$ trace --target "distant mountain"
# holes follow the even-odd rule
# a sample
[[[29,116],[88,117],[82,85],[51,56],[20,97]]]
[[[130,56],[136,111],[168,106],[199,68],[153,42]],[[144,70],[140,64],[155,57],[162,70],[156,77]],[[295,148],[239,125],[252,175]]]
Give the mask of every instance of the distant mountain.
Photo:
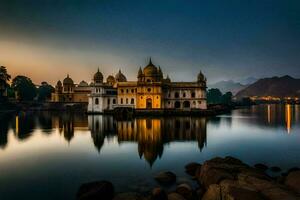
[[[300,97],[300,79],[296,79],[290,76],[285,75],[287,76],[278,77],[266,78],[260,79],[254,83],[248,86],[244,89],[240,91],[235,95],[238,99],[243,97],[256,96],[266,96],[283,97],[296,96]]]
[[[243,85],[249,85],[257,81],[258,79],[254,77],[249,77],[245,78],[241,78],[236,80],[236,82],[238,82]]]
[[[239,91],[245,88],[246,86],[241,84],[237,82],[231,81],[233,80],[229,80],[227,81],[222,81],[212,84],[208,85],[209,88],[217,88],[223,93],[229,92],[230,91],[234,95]]]

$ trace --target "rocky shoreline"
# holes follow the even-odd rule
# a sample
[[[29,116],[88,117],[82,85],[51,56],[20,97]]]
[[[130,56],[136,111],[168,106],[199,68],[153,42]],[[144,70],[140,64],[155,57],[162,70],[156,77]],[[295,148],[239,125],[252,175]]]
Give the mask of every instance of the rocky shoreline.
[[[233,157],[226,157],[224,158],[216,157],[201,164],[197,163],[190,163],[185,166],[185,172],[190,175],[192,180],[196,182],[197,186],[192,186],[188,183],[181,183],[172,191],[165,190],[163,186],[176,185],[176,175],[170,171],[158,173],[154,178],[161,187],[153,188],[146,196],[142,194],[132,192],[124,193],[116,193],[112,183],[104,180],[82,184],[78,190],[76,200],[296,200],[300,199],[300,168],[293,168],[277,177],[270,177],[266,172],[267,169],[278,172],[282,170],[278,167],[273,167],[269,168],[262,164],[257,164],[252,167]]]

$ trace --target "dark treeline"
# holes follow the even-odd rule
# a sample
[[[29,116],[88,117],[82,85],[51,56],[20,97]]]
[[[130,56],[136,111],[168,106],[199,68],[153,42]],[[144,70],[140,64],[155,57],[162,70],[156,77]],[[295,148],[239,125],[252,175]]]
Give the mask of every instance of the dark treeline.
[[[15,99],[19,101],[30,101],[34,100],[41,101],[46,101],[51,99],[51,93],[54,92],[54,87],[50,85],[46,82],[42,82],[40,86],[37,87],[32,81],[30,78],[22,75],[18,75],[14,78],[11,81],[11,75],[9,75],[5,66],[1,66],[0,69],[0,101],[6,101],[11,98]]]
[[[232,98],[233,96],[231,92],[226,92],[224,95],[219,89],[215,88],[212,88],[207,91],[207,103],[210,104],[219,104],[228,105],[232,105]]]

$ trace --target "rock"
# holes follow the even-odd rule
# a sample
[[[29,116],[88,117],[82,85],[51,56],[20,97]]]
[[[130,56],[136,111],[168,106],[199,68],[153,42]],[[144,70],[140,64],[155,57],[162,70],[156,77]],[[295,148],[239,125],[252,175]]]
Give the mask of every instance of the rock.
[[[225,180],[220,183],[220,186],[222,199],[235,200],[265,200],[263,196],[257,191],[250,187],[244,186],[238,183],[240,182],[236,181],[230,180]]]
[[[250,167],[239,160],[231,157],[220,158],[218,157],[207,161],[202,165],[200,173],[197,174],[198,182],[202,184],[206,189],[212,184],[216,184],[225,179],[235,179],[238,173]]]
[[[185,198],[181,195],[177,193],[173,193],[175,192],[171,193],[168,195],[168,200],[185,200]]]
[[[282,169],[276,166],[272,166],[270,169],[271,171],[276,172],[280,172],[281,170]]]
[[[167,194],[166,193],[163,189],[158,187],[159,188],[154,188],[152,191],[151,199],[154,200],[167,200],[168,198]]]
[[[197,200],[198,199],[202,199],[203,196],[205,192],[205,190],[201,187],[202,188],[198,188],[196,191]]]
[[[176,189],[176,192],[181,195],[186,199],[189,200],[193,199],[193,191],[191,186],[185,183],[178,185]]]
[[[185,166],[185,172],[190,175],[193,176],[195,176],[196,172],[198,168],[201,168],[201,164],[194,162],[190,163]]]
[[[285,185],[286,185],[293,190],[299,194],[300,194],[300,171],[293,171],[289,173],[285,180]]]
[[[146,198],[141,195],[137,193],[131,192],[127,193],[120,193],[116,195],[113,199],[114,200],[146,200]]]
[[[155,180],[161,184],[164,185],[169,185],[173,184],[176,180],[176,175],[172,172],[168,171],[166,172],[162,172],[155,176]]]
[[[97,200],[95,199],[109,200],[113,199],[114,193],[114,189],[113,184],[107,181],[95,181],[97,182],[93,182],[82,184],[79,189],[76,196],[78,200]]]
[[[258,169],[262,171],[264,171],[268,170],[268,166],[265,165],[261,163],[257,163],[259,164],[255,164],[254,166],[257,170]]]
[[[221,197],[221,187],[219,185],[215,184],[211,184],[208,188],[206,192],[204,194],[202,198],[202,200],[222,200]]]
[[[299,171],[300,169],[300,168],[296,167],[292,167],[294,168],[290,168],[287,173],[289,173],[295,171]]]

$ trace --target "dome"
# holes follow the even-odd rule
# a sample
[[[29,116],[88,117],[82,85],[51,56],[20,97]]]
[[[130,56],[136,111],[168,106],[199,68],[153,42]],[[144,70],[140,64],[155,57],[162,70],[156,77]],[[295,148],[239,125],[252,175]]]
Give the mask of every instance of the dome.
[[[63,81],[63,85],[72,85],[75,83],[73,81],[69,76],[68,74],[67,76]]]
[[[157,67],[152,63],[151,58],[150,59],[148,64],[143,70],[143,74],[146,76],[156,76],[159,72]]]
[[[197,78],[199,83],[199,81],[206,81],[206,79],[203,73],[201,72],[203,71],[200,71]]]
[[[89,86],[88,83],[83,80],[79,83],[79,85],[77,86],[82,87],[88,87]]]
[[[61,87],[62,86],[62,82],[59,80],[56,85],[56,86]]]
[[[109,75],[106,80],[106,82],[111,85],[112,85],[116,82],[115,78],[111,75]]]
[[[99,71],[99,67],[98,70],[94,75],[94,79],[93,77],[95,83],[103,83],[103,76],[101,72]]]
[[[122,73],[120,69],[119,72],[116,74],[115,79],[117,82],[126,82],[127,80],[127,79],[123,73]]]

